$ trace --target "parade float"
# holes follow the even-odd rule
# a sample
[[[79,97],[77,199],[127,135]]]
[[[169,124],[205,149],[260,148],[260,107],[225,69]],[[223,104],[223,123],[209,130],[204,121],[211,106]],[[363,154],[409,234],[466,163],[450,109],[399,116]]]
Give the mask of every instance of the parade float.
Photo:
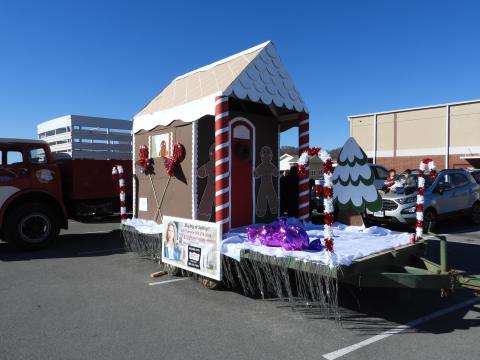
[[[181,269],[182,274],[200,276],[209,287],[221,285],[240,288],[247,294],[265,296],[272,293],[280,297],[309,299],[332,308],[337,302],[338,283],[347,283],[362,287],[393,287],[453,289],[464,285],[479,289],[478,280],[463,277],[448,269],[445,238],[440,237],[441,263],[436,264],[422,257],[427,243],[422,234],[422,194],[419,190],[417,210],[418,226],[416,234],[398,233],[380,227],[354,226],[335,222],[334,202],[341,212],[382,211],[382,200],[373,184],[373,175],[366,155],[353,138],[347,140],[340,154],[335,171],[327,151],[309,146],[309,112],[280,58],[272,42],[267,42],[176,78],[134,117],[133,128],[134,206],[133,219],[122,219],[121,228],[126,247],[142,255],[157,259],[171,269]],[[298,209],[296,217],[283,217],[280,211],[279,134],[293,127],[298,127],[299,166],[298,177]],[[318,156],[324,163],[324,202],[323,225],[309,223],[309,158]],[[427,161],[420,169],[430,166],[430,174],[434,176],[434,164]]]

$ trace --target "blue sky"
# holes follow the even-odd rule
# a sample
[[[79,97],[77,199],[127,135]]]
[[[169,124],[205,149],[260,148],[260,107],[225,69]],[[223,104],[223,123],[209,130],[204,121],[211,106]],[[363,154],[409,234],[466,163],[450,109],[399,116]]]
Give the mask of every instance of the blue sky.
[[[157,0],[117,1],[28,1],[0,1],[0,137],[35,137],[37,123],[66,114],[76,114],[129,119],[176,76],[270,39],[274,42],[285,64],[311,112],[311,145],[329,148],[342,145],[348,136],[347,115],[480,98],[480,3],[476,1],[367,1],[217,1],[163,1]],[[289,131],[282,138],[282,144],[296,145],[296,131]]]

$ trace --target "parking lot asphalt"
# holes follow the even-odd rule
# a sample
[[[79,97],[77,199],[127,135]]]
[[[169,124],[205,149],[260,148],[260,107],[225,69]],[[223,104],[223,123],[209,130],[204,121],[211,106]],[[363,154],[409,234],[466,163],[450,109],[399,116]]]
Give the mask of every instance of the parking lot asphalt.
[[[341,290],[340,319],[326,318],[317,308],[295,306],[278,299],[253,299],[230,290],[216,291],[208,290],[195,280],[166,276],[152,280],[148,275],[159,268],[156,263],[124,252],[117,222],[85,223],[70,222],[70,227],[50,249],[33,252],[20,252],[9,244],[0,242],[0,359],[308,359],[480,359],[480,302],[469,292],[461,291],[442,300],[437,292],[416,291],[403,293],[386,290]],[[438,229],[449,236],[449,261],[452,267],[480,276],[480,229],[457,220]],[[438,246],[433,241],[426,254],[433,259],[437,256]]]

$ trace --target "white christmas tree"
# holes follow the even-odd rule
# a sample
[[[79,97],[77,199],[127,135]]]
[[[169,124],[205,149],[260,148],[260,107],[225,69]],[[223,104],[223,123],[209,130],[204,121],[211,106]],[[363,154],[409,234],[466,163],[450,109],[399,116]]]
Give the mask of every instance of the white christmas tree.
[[[344,145],[339,155],[337,163],[332,179],[334,196],[340,209],[350,208],[361,214],[365,209],[372,211],[379,211],[382,207],[382,199],[375,187],[374,180],[374,175],[372,170],[368,163],[368,157],[353,138],[349,138]]]

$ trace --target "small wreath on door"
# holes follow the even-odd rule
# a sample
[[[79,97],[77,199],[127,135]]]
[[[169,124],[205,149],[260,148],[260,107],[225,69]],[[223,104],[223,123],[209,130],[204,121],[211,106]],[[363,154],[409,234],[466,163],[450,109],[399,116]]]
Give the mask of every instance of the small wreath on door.
[[[235,145],[234,152],[236,156],[239,160],[246,160],[250,158],[251,151],[249,146],[245,143],[240,142]]]

